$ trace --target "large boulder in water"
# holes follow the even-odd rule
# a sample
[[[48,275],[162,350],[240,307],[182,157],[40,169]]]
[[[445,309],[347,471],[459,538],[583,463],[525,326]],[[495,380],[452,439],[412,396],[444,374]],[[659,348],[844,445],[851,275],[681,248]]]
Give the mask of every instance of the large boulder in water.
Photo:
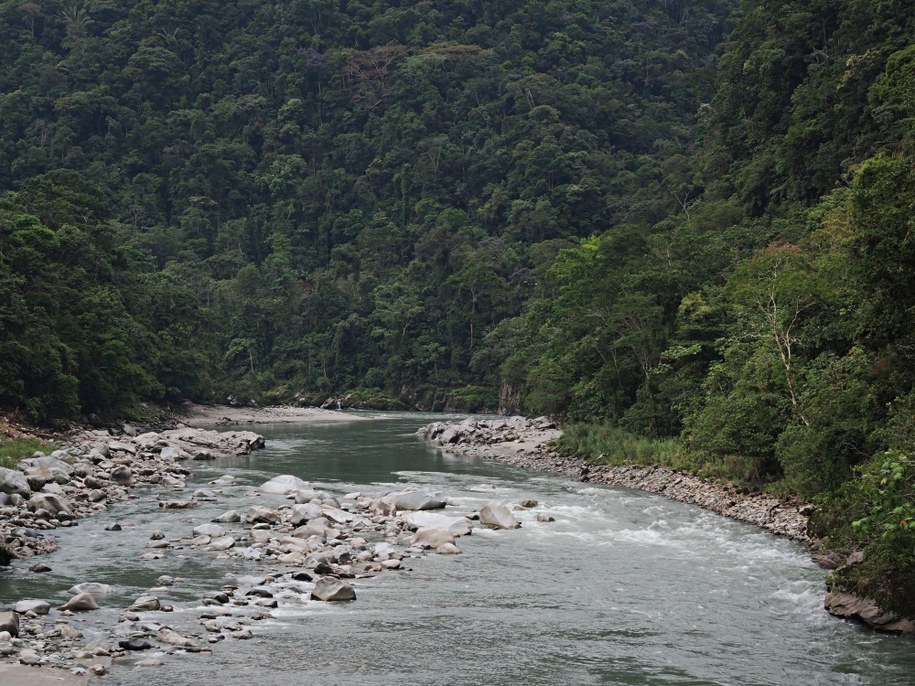
[[[443,514],[425,511],[409,512],[403,519],[409,529],[416,530],[427,527],[448,529],[450,533],[456,536],[467,535],[471,533],[471,527],[469,522],[466,517],[451,517]]]
[[[78,612],[95,610],[100,609],[92,594],[84,592],[74,596],[58,609],[62,611],[67,611]]]
[[[485,504],[479,513],[481,524],[489,528],[498,529],[512,529],[520,527],[520,523],[516,519],[508,508],[504,504],[494,501]]]
[[[31,494],[31,489],[27,479],[23,473],[19,471],[0,467],[0,492],[11,494],[17,494],[28,498]]]
[[[208,536],[216,538],[224,536],[226,532],[224,528],[218,524],[214,523],[204,523],[193,528],[192,532],[194,536]]]
[[[346,601],[355,600],[356,596],[354,588],[350,585],[334,577],[325,576],[320,578],[316,583],[311,595],[312,599],[323,601]]]
[[[274,494],[285,495],[292,492],[299,491],[309,491],[314,489],[311,484],[299,478],[292,475],[278,475],[260,486],[258,489],[260,492]]]
[[[420,545],[431,548],[437,549],[446,544],[453,544],[455,539],[454,535],[449,530],[442,528],[436,528],[426,527],[418,529],[411,539],[412,545]]]
[[[441,493],[429,493],[418,491],[406,491],[397,493],[389,493],[381,498],[381,502],[396,510],[407,510],[416,511],[420,510],[441,509],[447,506],[447,501]]]
[[[279,520],[279,515],[276,511],[266,507],[254,505],[250,507],[244,516],[244,521],[248,523],[259,523],[276,524]]]

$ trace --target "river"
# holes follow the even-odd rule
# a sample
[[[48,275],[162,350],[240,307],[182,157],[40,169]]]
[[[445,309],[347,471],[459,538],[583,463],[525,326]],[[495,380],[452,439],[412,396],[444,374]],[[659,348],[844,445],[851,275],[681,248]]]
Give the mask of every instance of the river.
[[[225,473],[236,478],[214,501],[190,511],[161,510],[151,490],[97,518],[60,531],[61,550],[46,559],[52,573],[0,576],[0,603],[30,596],[63,603],[70,585],[83,581],[106,582],[117,588],[103,603],[106,609],[73,619],[89,640],[165,573],[179,578],[160,598],[175,605],[175,613],[155,615],[179,631],[199,633],[200,597],[221,587],[228,574],[258,573],[257,563],[240,563],[187,547],[166,551],[163,560],[139,561],[151,533],[158,528],[170,538],[189,537],[191,528],[228,509],[255,503],[279,505],[281,498],[254,494],[253,488],[277,474],[294,474],[337,496],[354,490],[375,495],[412,485],[448,494],[455,516],[494,500],[511,503],[534,498],[540,505],[518,514],[524,526],[514,531],[478,531],[457,541],[464,554],[405,560],[411,571],[395,571],[355,582],[359,599],[349,604],[283,599],[271,620],[255,624],[251,641],[228,639],[213,646],[213,655],[183,654],[165,657],[163,667],[133,667],[130,659],[115,665],[104,683],[128,686],[285,686],[289,684],[510,685],[518,684],[711,685],[898,685],[915,683],[915,653],[909,640],[880,635],[830,617],[822,609],[824,572],[811,562],[803,546],[696,508],[639,492],[577,483],[555,476],[520,471],[497,463],[446,456],[413,435],[418,426],[441,416],[394,414],[378,420],[345,424],[259,427],[268,447],[249,456],[199,465],[188,484],[199,488]],[[536,522],[536,513],[549,513],[555,522]],[[124,527],[119,533],[103,530],[115,520]]]

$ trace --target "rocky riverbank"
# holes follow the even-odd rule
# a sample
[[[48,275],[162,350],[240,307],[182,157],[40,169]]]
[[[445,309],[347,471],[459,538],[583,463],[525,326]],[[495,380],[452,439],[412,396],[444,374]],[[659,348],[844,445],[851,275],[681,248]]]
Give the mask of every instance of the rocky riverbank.
[[[560,456],[549,448],[548,442],[559,436],[561,431],[547,417],[530,420],[522,417],[512,417],[507,419],[485,420],[468,419],[460,423],[434,423],[421,428],[419,434],[453,452],[497,459],[522,468],[557,473],[579,481],[632,488],[662,495],[673,500],[694,504],[730,518],[759,526],[773,533],[808,543],[807,525],[812,506],[795,500],[780,499],[759,493],[747,493],[734,486],[656,466],[629,466],[615,467],[591,464],[581,459]]]
[[[222,432],[185,428],[161,432],[116,436],[98,431],[74,435],[72,444],[47,455],[37,455],[0,474],[0,532],[20,574],[38,574],[52,569],[44,562],[33,563],[26,573],[23,560],[55,550],[54,528],[76,526],[80,518],[107,512],[109,504],[127,499],[138,486],[155,487],[160,508],[186,511],[180,518],[163,517],[163,525],[146,540],[141,560],[167,559],[171,555],[211,556],[244,573],[231,573],[189,607],[179,607],[167,600],[184,580],[172,575],[159,576],[155,585],[125,605],[112,605],[113,587],[89,580],[69,588],[70,599],[56,608],[43,599],[23,598],[0,610],[0,675],[26,666],[40,668],[30,673],[35,678],[61,678],[60,683],[75,684],[88,676],[104,676],[115,664],[139,668],[160,666],[168,653],[209,654],[218,641],[253,639],[259,623],[274,616],[273,610],[318,603],[355,600],[361,581],[378,574],[406,570],[410,559],[427,554],[458,555],[458,540],[477,527],[513,529],[521,524],[504,503],[491,502],[476,512],[444,513],[449,501],[445,495],[411,490],[376,494],[350,493],[333,496],[292,475],[278,476],[242,496],[232,487],[233,477],[226,474],[185,495],[193,461],[244,454],[263,446],[263,438],[251,432]],[[228,492],[236,493],[227,511],[195,521],[197,507],[219,501]],[[106,619],[93,621],[91,631],[82,614],[101,611]],[[516,505],[527,509],[537,504],[532,501]],[[178,522],[181,530],[168,530]]]
[[[419,428],[418,435],[453,453],[497,460],[526,469],[556,473],[578,481],[631,488],[658,494],[673,500],[693,504],[733,519],[755,525],[773,533],[809,544],[815,561],[831,570],[841,564],[855,564],[854,555],[847,560],[819,553],[819,543],[808,535],[808,521],[814,507],[795,499],[780,499],[762,493],[745,491],[732,484],[722,483],[658,466],[619,466],[593,465],[582,459],[561,456],[549,447],[549,442],[562,434],[554,422],[544,417],[533,419],[513,417],[493,420],[468,419],[459,423],[437,422]],[[860,622],[881,631],[915,636],[915,620],[900,617],[882,610],[871,600],[848,593],[829,592],[823,606],[833,616]]]
[[[224,432],[187,428],[138,434],[127,426],[127,433],[115,437],[107,431],[84,431],[68,436],[66,447],[45,453],[39,452],[19,463],[16,469],[0,468],[0,568],[55,551],[59,545],[53,534],[55,530],[78,525],[79,519],[107,512],[111,504],[128,499],[137,487],[152,486],[171,491],[181,491],[190,472],[189,463],[225,456],[245,454],[263,446],[263,437],[248,431]],[[34,666],[65,662],[73,665],[77,675],[86,673],[105,674],[111,651],[98,645],[80,645],[82,632],[70,626],[66,620],[73,612],[98,608],[94,598],[82,589],[73,589],[74,599],[52,616],[49,603],[26,598],[0,614],[0,658],[14,658],[24,665]],[[43,560],[29,566],[29,572],[36,574],[52,571]],[[193,507],[194,498],[163,502],[163,506]],[[66,649],[68,658],[52,659],[49,655],[62,655]]]

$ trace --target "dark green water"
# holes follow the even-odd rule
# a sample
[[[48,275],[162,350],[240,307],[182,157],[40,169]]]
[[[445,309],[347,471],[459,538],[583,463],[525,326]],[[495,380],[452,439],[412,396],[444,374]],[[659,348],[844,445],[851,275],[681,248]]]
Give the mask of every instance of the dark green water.
[[[269,447],[251,456],[207,465],[193,477],[195,487],[225,473],[237,478],[214,502],[192,511],[160,511],[151,492],[113,511],[108,519],[86,522],[62,534],[62,550],[49,558],[52,574],[0,577],[0,602],[31,596],[64,601],[66,588],[79,581],[102,581],[116,585],[117,593],[105,601],[109,609],[79,619],[88,636],[165,573],[181,578],[163,598],[177,606],[177,612],[160,618],[179,630],[198,630],[199,597],[223,584],[225,574],[257,572],[257,563],[242,564],[190,549],[168,551],[162,561],[138,562],[150,533],[157,528],[176,539],[222,511],[259,502],[278,505],[282,499],[254,495],[253,488],[276,474],[293,473],[333,493],[379,493],[410,484],[446,492],[457,516],[494,499],[511,502],[533,497],[541,506],[522,515],[523,528],[508,532],[479,531],[459,541],[463,556],[430,556],[409,562],[412,572],[395,572],[357,582],[358,601],[343,605],[294,600],[282,603],[273,620],[256,625],[254,640],[217,643],[213,656],[170,656],[162,668],[116,667],[106,682],[134,686],[338,684],[502,684],[737,685],[862,684],[885,686],[915,683],[915,653],[912,642],[878,635],[831,618],[822,611],[823,576],[801,546],[689,506],[633,491],[587,486],[556,477],[522,472],[493,463],[443,456],[412,435],[431,416],[394,415],[384,420],[300,427],[261,427]],[[116,520],[126,527],[121,533],[104,532],[104,523]],[[552,513],[555,523],[536,523],[536,512]]]

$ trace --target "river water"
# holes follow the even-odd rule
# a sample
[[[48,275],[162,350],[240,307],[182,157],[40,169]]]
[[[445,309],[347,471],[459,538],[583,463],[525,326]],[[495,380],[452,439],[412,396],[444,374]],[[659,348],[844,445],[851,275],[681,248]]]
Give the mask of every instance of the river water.
[[[827,616],[822,609],[824,572],[811,563],[803,546],[687,505],[640,492],[581,484],[559,477],[516,470],[497,463],[443,455],[413,435],[418,426],[441,416],[397,414],[373,421],[321,425],[259,427],[268,447],[249,456],[202,465],[188,483],[196,488],[225,473],[236,479],[215,501],[195,510],[160,510],[153,491],[112,509],[109,515],[60,532],[61,550],[47,558],[52,573],[0,576],[0,604],[30,596],[63,602],[72,583],[95,580],[116,586],[116,593],[101,600],[107,609],[73,618],[88,640],[165,573],[179,578],[160,598],[176,606],[174,614],[155,613],[156,619],[184,632],[199,632],[200,597],[221,587],[229,574],[258,573],[257,564],[227,560],[186,547],[165,551],[164,560],[140,562],[149,535],[158,528],[173,540],[189,536],[191,528],[226,510],[257,503],[278,505],[282,499],[255,495],[253,488],[277,474],[294,474],[335,495],[355,491],[373,495],[411,485],[448,494],[456,517],[493,500],[511,503],[534,498],[540,505],[518,514],[522,529],[498,532],[479,530],[457,541],[464,554],[405,560],[411,571],[391,572],[356,582],[357,601],[331,604],[285,598],[271,620],[255,624],[252,641],[228,639],[213,646],[213,655],[168,655],[160,668],[133,667],[129,660],[114,666],[105,683],[129,686],[285,686],[289,684],[508,685],[520,684],[707,685],[898,685],[915,683],[915,652],[910,641],[877,634]],[[537,512],[552,514],[556,522],[537,523]],[[123,524],[122,532],[103,531],[112,520]]]

